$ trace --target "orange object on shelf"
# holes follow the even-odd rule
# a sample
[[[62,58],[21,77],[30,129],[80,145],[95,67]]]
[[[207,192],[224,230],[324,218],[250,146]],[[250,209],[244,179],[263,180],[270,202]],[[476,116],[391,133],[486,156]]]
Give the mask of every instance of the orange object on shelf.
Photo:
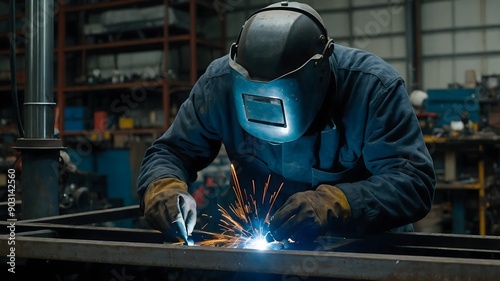
[[[94,112],[94,129],[98,131],[105,131],[107,128],[108,119],[107,116],[107,112],[105,111],[98,111]]]

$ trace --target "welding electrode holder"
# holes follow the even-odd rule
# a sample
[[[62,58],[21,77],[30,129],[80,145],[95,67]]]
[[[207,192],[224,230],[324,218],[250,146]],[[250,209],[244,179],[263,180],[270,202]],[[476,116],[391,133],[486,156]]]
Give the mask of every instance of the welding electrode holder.
[[[271,233],[272,232],[267,232],[267,233],[264,238],[268,243],[268,248],[271,250],[279,250],[286,249],[287,244],[288,246],[288,241],[279,241],[275,240]]]

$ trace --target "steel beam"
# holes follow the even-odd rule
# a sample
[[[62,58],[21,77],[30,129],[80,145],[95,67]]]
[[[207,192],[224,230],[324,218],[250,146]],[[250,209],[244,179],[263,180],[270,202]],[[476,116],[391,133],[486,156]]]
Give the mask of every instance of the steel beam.
[[[137,242],[158,243],[160,244],[164,242],[163,236],[156,230],[113,227],[96,226],[64,225],[45,223],[24,223],[18,221],[15,225],[16,236],[30,236],[37,231],[48,231],[54,234],[50,237],[69,239],[93,240],[122,242]],[[5,234],[9,234],[8,229],[10,222],[0,222],[0,226]]]
[[[90,241],[75,239],[57,239],[33,237],[17,237],[15,251],[16,257],[98,263],[104,263],[161,267],[267,273],[282,275],[284,281],[296,276],[340,278],[368,280],[484,280],[497,280],[500,275],[500,260],[494,260],[398,255],[311,251],[287,251],[279,250],[261,251],[257,250],[162,244],[138,243],[128,243],[105,241]],[[7,247],[1,247],[0,254],[4,256],[9,254]],[[8,237],[3,235],[0,240],[4,246]]]
[[[500,237],[452,234],[392,233],[371,236],[360,239],[349,239],[341,237],[320,237],[316,243],[299,247],[293,245],[286,249],[261,251],[257,250],[201,246],[185,246],[173,243],[164,243],[162,234],[155,230],[87,225],[94,221],[106,222],[115,219],[138,217],[137,206],[126,207],[64,215],[15,222],[15,228],[9,228],[11,222],[0,221],[0,255],[7,256],[14,250],[16,259],[23,260],[56,261],[77,263],[114,264],[200,270],[278,275],[283,280],[301,280],[306,277],[337,278],[344,280],[496,280],[500,274]],[[193,237],[195,241],[203,241],[202,233],[195,231]],[[15,239],[15,245],[8,242]]]
[[[53,223],[62,224],[79,225],[95,223],[100,223],[114,221],[131,218],[136,218],[142,215],[139,206],[140,205],[130,205],[132,206],[118,207],[109,209],[97,210],[69,214],[45,217],[38,218],[32,219],[26,219],[21,222],[25,223]]]

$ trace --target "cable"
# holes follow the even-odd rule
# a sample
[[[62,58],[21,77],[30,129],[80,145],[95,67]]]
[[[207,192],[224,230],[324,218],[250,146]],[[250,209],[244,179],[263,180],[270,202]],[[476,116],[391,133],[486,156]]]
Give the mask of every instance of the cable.
[[[16,69],[16,17],[15,0],[10,0],[11,16],[11,26],[10,47],[10,69],[11,73],[12,93],[12,98],[16,116],[15,117],[18,131],[21,138],[24,138],[24,129],[22,123],[19,104],[17,88]]]

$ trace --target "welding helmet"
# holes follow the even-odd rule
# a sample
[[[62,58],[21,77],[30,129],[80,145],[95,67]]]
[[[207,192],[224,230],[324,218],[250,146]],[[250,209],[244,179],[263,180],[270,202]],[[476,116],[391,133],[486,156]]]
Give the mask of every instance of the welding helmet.
[[[323,22],[318,13],[306,4],[285,1],[270,5],[252,14],[243,25],[237,40],[230,48],[229,61],[231,71],[232,87],[238,120],[242,127],[250,134],[260,139],[275,143],[281,143],[293,141],[303,135],[311,125],[323,103],[327,92],[331,73],[328,57],[333,53],[333,40],[329,38]]]

